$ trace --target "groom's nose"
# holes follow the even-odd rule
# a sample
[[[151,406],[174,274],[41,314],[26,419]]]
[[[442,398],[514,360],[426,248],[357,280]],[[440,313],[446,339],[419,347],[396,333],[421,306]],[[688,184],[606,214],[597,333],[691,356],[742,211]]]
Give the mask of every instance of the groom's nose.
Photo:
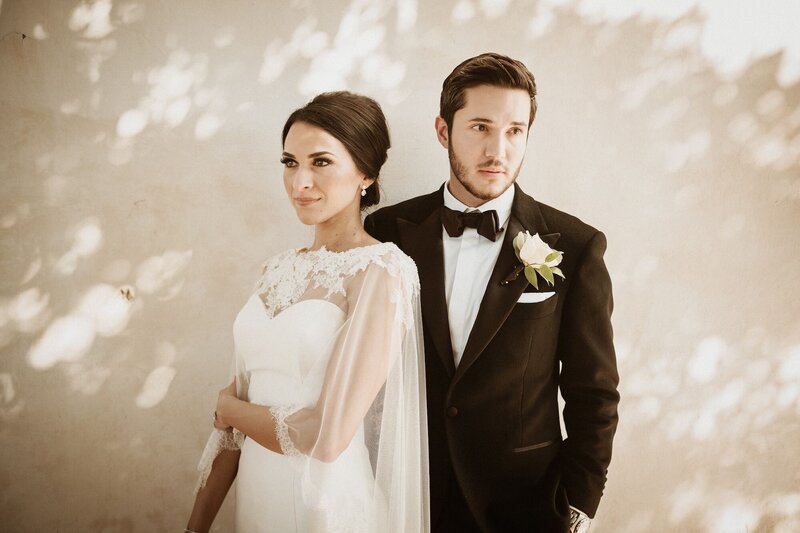
[[[505,147],[506,140],[503,134],[499,132],[490,135],[486,138],[485,151],[485,157],[493,159],[504,159],[506,145]]]

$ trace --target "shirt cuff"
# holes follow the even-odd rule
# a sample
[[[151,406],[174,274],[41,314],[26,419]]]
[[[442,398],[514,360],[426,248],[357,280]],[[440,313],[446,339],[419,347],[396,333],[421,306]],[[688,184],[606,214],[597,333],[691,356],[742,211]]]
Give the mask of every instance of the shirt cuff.
[[[578,509],[570,505],[570,524],[569,533],[588,533],[591,523],[591,519],[584,513]]]

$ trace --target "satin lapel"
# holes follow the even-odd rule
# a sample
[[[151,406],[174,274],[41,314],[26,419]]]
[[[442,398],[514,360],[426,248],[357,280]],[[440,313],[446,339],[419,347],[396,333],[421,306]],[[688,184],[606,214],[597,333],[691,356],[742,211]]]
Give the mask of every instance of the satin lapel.
[[[445,293],[444,264],[440,210],[436,208],[428,217],[419,224],[398,218],[398,227],[402,248],[416,263],[421,283],[421,306],[424,325],[432,339],[437,352],[450,377],[455,371],[450,336],[447,306]]]
[[[531,234],[538,233],[552,248],[561,235],[556,233],[548,234],[547,226],[535,201],[517,187],[511,214],[501,250],[489,281],[474,324],[453,380],[457,382],[478,357],[496,334],[507,318],[519,297],[529,284],[524,274],[520,273],[516,278],[506,284],[502,284],[520,263],[513,248],[513,239],[521,231],[528,230]],[[541,284],[539,289],[546,290]]]

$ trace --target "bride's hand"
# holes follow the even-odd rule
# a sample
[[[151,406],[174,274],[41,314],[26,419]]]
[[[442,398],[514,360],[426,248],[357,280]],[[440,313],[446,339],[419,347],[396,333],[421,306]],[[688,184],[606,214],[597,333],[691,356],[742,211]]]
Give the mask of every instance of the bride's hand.
[[[215,429],[228,430],[232,427],[224,421],[224,415],[227,411],[227,407],[231,399],[236,399],[236,385],[234,380],[226,387],[220,390],[215,411],[214,425]]]

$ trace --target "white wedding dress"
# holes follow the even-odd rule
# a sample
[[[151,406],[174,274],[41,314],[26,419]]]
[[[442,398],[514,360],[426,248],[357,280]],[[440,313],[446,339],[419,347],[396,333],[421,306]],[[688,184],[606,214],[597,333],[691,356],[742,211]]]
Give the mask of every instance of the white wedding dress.
[[[276,421],[276,432],[284,454],[272,452],[239,433],[214,430],[201,460],[201,485],[207,476],[219,450],[241,448],[236,491],[236,532],[275,532],[331,533],[338,532],[428,531],[427,454],[421,335],[418,300],[418,279],[414,263],[388,242],[342,252],[289,250],[268,261],[257,287],[234,321],[235,369],[238,396],[246,401],[268,407]]]

